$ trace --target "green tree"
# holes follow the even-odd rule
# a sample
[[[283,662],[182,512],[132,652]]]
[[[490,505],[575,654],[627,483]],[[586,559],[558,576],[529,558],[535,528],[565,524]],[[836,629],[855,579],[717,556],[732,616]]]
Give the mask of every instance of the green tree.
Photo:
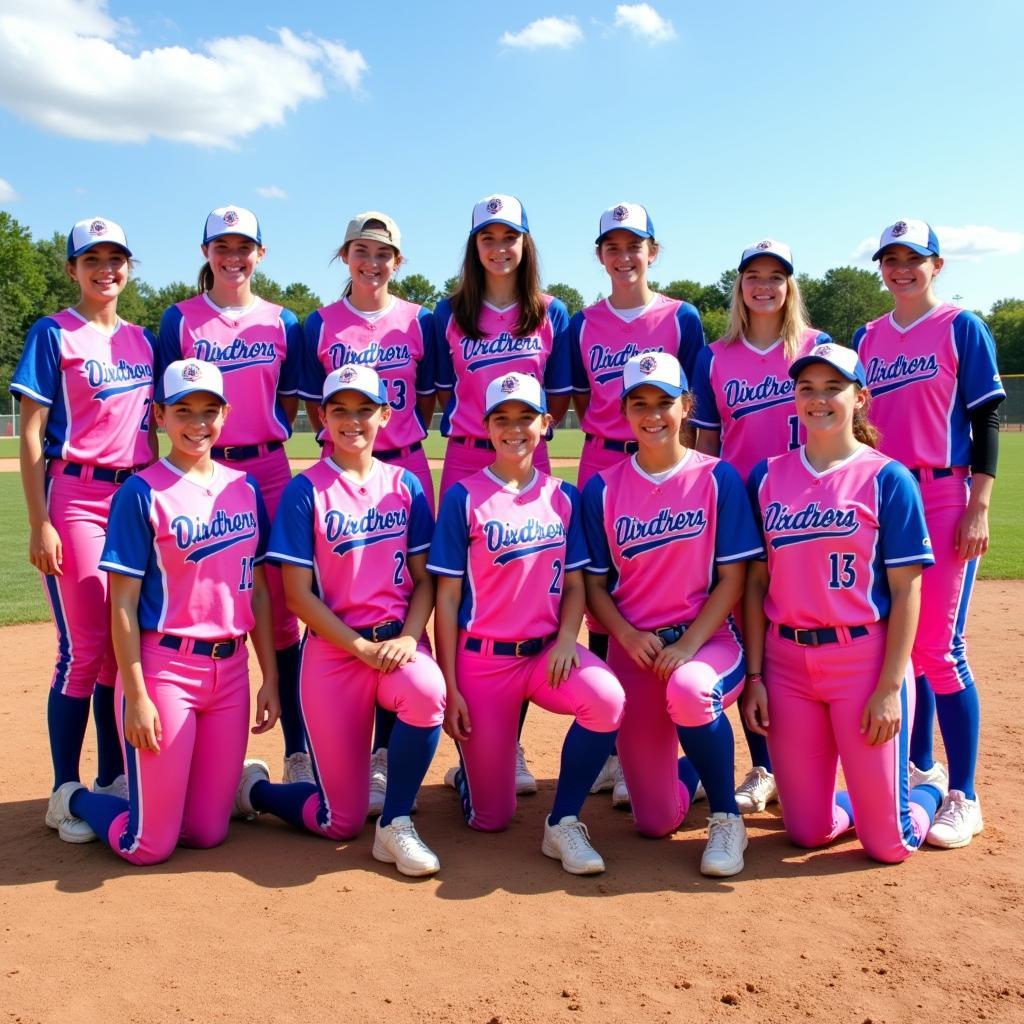
[[[700,308],[698,300],[704,290],[704,286],[697,282],[685,279],[681,279],[672,282],[663,288],[652,290],[658,290],[667,296],[676,300],[688,302]]]
[[[456,275],[448,278],[444,283],[442,290],[443,297],[447,297],[454,293],[460,282],[460,277]]]
[[[388,289],[399,297],[432,310],[441,296],[435,287],[423,274],[412,274],[406,277],[392,278]]]
[[[893,308],[892,297],[882,288],[879,276],[873,271],[851,267],[839,267],[828,270],[816,287],[808,286],[805,298],[811,321],[816,327],[827,332],[838,343],[849,344],[856,329],[868,321],[881,316]]]
[[[44,310],[43,302],[46,294],[46,278],[42,270],[40,257],[32,242],[29,230],[7,213],[0,210],[0,387],[5,395],[13,372],[22,351],[25,333],[31,323],[50,310]]]
[[[37,240],[34,244],[42,274],[46,283],[46,290],[42,300],[43,308],[48,312],[59,310],[75,305],[79,300],[80,294],[78,284],[67,274],[67,237],[55,232],[50,238]]]
[[[566,306],[571,317],[583,309],[585,302],[581,293],[576,289],[568,284],[555,282],[545,286],[545,291],[552,296],[561,300]]]
[[[723,336],[728,324],[728,313],[721,309],[708,309],[701,313],[702,323],[706,338],[709,343]]]
[[[997,360],[1000,371],[1005,374],[1024,374],[1024,300],[1016,299],[1005,299],[995,303],[986,319],[993,333],[996,342]]]
[[[157,333],[161,318],[166,310],[177,303],[196,295],[195,285],[177,281],[157,289],[139,282],[140,295],[145,303],[145,316],[137,322]]]
[[[313,312],[323,305],[319,296],[303,283],[299,282],[293,282],[284,289],[284,306],[296,314],[300,320],[304,320]]]

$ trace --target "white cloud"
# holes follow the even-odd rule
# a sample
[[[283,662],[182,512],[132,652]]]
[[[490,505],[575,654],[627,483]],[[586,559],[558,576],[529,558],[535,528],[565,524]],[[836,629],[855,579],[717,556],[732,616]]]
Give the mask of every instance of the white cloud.
[[[19,197],[16,191],[12,185],[4,179],[0,178],[0,204],[3,204],[15,202]]]
[[[668,42],[676,37],[676,32],[671,21],[661,16],[653,7],[646,3],[637,4],[621,4],[616,7],[614,27],[627,29],[634,35],[651,43]]]
[[[286,191],[275,185],[261,186],[256,188],[256,192],[262,197],[268,199],[286,200],[288,197]]]
[[[505,46],[529,49],[535,49],[549,47],[568,49],[582,40],[583,34],[574,18],[545,17],[534,21],[517,33],[505,32],[498,41]]]
[[[129,52],[123,41],[132,28],[109,17],[105,0],[5,0],[0,26],[0,102],[10,110],[57,134],[98,141],[143,142],[152,137],[207,146],[229,146],[262,127],[278,125],[303,101],[321,99],[326,93],[325,78],[356,92],[369,67],[361,54],[337,42],[309,35],[300,37],[286,28],[276,30],[276,39],[264,40],[251,36],[221,37],[204,42],[197,51],[177,46]]]
[[[949,259],[975,262],[986,256],[1001,256],[1014,255],[1024,250],[1024,233],[977,225],[967,225],[960,227],[934,225],[935,232],[939,240],[942,256]],[[853,253],[851,258],[863,262],[869,262],[878,245],[877,236],[863,240]]]

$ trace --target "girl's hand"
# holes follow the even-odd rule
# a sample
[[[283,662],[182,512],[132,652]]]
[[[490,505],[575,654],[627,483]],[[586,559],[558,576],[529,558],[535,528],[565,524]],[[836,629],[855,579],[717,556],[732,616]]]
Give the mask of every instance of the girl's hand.
[[[653,633],[632,629],[616,638],[633,661],[642,668],[650,669],[654,666],[655,660],[662,651],[664,644],[660,637]]]
[[[575,639],[558,639],[549,650],[548,659],[548,679],[550,687],[557,688],[568,679],[573,667],[579,668],[580,660]]]
[[[277,683],[265,681],[257,693],[254,725],[251,731],[254,735],[270,731],[279,719],[281,714],[281,707]]]
[[[686,663],[693,658],[695,652],[690,651],[685,645],[683,641],[680,640],[663,648],[654,660],[653,669],[659,679],[667,680],[673,671]]]
[[[62,541],[54,526],[48,521],[31,529],[29,545],[29,560],[34,567],[46,575],[62,576],[62,564],[63,558]]]
[[[144,694],[137,699],[127,702],[124,719],[124,732],[126,740],[137,750],[150,750],[158,755],[160,751],[160,742],[162,738],[162,727],[157,709],[148,695]]]
[[[374,642],[360,637],[356,642],[353,649],[353,653],[363,662],[371,668],[379,670],[381,667],[380,654],[380,650],[383,644]]]
[[[443,726],[444,730],[454,741],[465,741],[470,737],[471,725],[467,704],[459,691],[455,690],[448,694],[446,703],[445,716]]]
[[[752,732],[764,736],[768,736],[769,721],[768,698],[766,687],[762,681],[747,679],[742,696],[741,709],[743,721]]]
[[[880,684],[872,694],[863,711],[860,726],[861,734],[866,735],[868,743],[873,746],[882,745],[897,735],[901,727],[902,713],[901,691],[899,687],[884,686]]]
[[[390,640],[379,643],[377,652],[380,672],[389,673],[416,659],[417,639],[408,635],[401,635]]]
[[[989,544],[989,534],[988,511],[986,507],[975,507],[969,504],[958,522],[955,535],[955,544],[960,558],[966,561],[979,557],[987,552]]]

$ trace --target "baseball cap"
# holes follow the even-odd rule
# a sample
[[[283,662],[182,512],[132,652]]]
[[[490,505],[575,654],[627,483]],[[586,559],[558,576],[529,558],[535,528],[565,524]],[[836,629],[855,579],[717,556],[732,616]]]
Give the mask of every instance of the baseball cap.
[[[348,224],[343,242],[343,246],[358,239],[364,239],[378,242],[392,246],[397,251],[401,251],[401,237],[399,229],[395,221],[387,215],[378,211],[366,211],[355,216]],[[380,222],[383,227],[367,226],[372,221]]]
[[[163,403],[174,404],[193,392],[207,392],[212,394],[222,402],[226,404],[222,372],[215,364],[197,359],[177,360],[168,365],[163,375],[162,382]]]
[[[97,245],[104,243],[114,244],[124,250],[127,256],[131,257],[132,253],[127,244],[125,233],[119,224],[111,220],[100,217],[93,217],[75,223],[68,236],[67,243],[67,258],[71,260]]]
[[[602,212],[599,223],[599,232],[594,244],[600,244],[605,235],[614,230],[621,229],[629,231],[642,238],[654,238],[654,225],[645,207],[636,203],[622,202]]]
[[[485,417],[505,401],[519,401],[540,413],[547,413],[546,399],[540,383],[536,378],[527,374],[512,372],[495,379],[488,384],[485,394]]]
[[[526,213],[521,203],[516,197],[502,194],[494,194],[478,200],[473,209],[471,235],[491,224],[498,223],[506,225],[521,233],[529,233],[529,228]]]
[[[644,352],[631,357],[626,363],[623,369],[623,389],[621,393],[622,398],[640,386],[649,384],[658,388],[675,399],[687,389],[687,381],[680,364],[676,358],[666,352]]]
[[[878,248],[871,260],[878,260],[886,248],[895,244],[906,246],[920,255],[940,255],[940,249],[937,237],[929,224],[922,220],[907,219],[896,222],[885,229],[881,235]]]
[[[753,244],[745,249],[742,253],[738,268],[741,273],[754,259],[763,256],[770,256],[777,260],[784,268],[788,275],[792,275],[794,271],[792,252],[789,246],[784,243],[768,238]]]
[[[845,378],[862,387],[866,387],[866,375],[864,367],[855,351],[850,348],[832,343],[816,345],[808,354],[794,361],[789,368],[789,376],[795,380],[806,366],[818,362],[823,362],[831,366]]]
[[[225,206],[214,209],[207,217],[204,231],[203,246],[219,237],[229,234],[237,234],[250,239],[258,245],[262,245],[261,231],[256,215],[249,210],[238,206]]]
[[[322,392],[322,404],[326,404],[332,396],[343,390],[354,390],[364,395],[379,405],[387,404],[385,385],[375,370],[364,365],[349,364],[334,371],[326,377]]]

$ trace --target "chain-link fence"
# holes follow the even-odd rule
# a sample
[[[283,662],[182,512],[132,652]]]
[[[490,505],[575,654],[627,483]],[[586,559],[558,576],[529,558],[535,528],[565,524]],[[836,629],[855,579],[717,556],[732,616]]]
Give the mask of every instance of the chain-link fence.
[[[1008,397],[999,407],[1000,420],[1004,429],[1019,430],[1024,429],[1024,375],[1003,376],[1003,383]]]

